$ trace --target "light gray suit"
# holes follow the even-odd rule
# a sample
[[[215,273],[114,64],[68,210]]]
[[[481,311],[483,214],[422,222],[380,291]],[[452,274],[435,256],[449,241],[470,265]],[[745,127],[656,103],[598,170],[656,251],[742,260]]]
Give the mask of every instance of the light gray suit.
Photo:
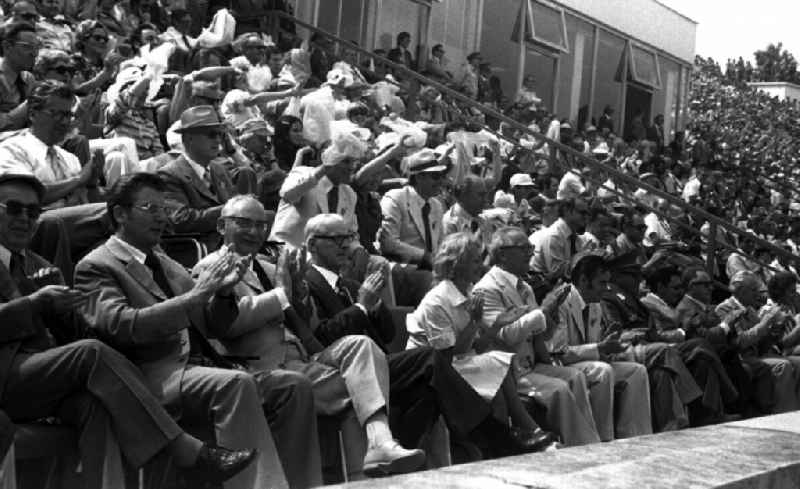
[[[514,363],[518,376],[518,390],[521,396],[533,398],[547,409],[547,427],[560,434],[565,445],[572,446],[599,442],[600,438],[595,423],[589,399],[589,393],[585,376],[579,369],[546,363],[540,358],[537,362],[534,343],[540,343],[529,325],[519,319],[500,329],[496,347],[516,354]],[[495,266],[490,269],[475,286],[474,290],[481,293],[484,299],[483,318],[484,327],[490,327],[500,314],[515,308],[538,307],[536,299],[530,286],[523,281],[524,292],[521,296],[515,284],[509,283],[508,274]],[[544,322],[544,315],[533,320]],[[542,324],[539,330],[543,330],[546,324]]]
[[[241,473],[225,483],[225,489],[284,488],[288,487],[262,408],[258,389],[252,376],[242,371],[198,366],[189,363],[190,349],[190,327],[205,335],[212,326],[217,333],[227,329],[235,319],[236,309],[232,301],[214,297],[204,308],[192,307],[184,294],[193,287],[193,281],[184,268],[157,249],[154,251],[175,297],[171,297],[157,285],[149,268],[137,260],[116,238],[112,237],[85,257],[76,267],[75,288],[86,293],[97,291],[82,312],[88,324],[100,338],[121,350],[142,370],[150,388],[170,412],[179,416],[183,425],[207,428],[208,420],[212,420],[214,439],[219,445],[234,449],[259,448],[258,459]]]
[[[378,238],[381,253],[391,259],[403,263],[416,263],[421,260],[426,250],[425,228],[422,213],[422,208],[425,202],[412,186],[408,185],[398,189],[393,189],[386,193],[381,200],[382,220]],[[432,253],[435,253],[444,235],[442,225],[444,212],[442,203],[437,198],[431,198],[427,200],[430,205],[429,221],[432,245]]]
[[[266,372],[273,374],[285,369],[307,376],[311,382],[318,414],[337,415],[351,406],[362,427],[371,415],[389,406],[389,372],[385,355],[369,337],[362,335],[350,335],[343,337],[316,354],[310,356],[299,340],[283,324],[284,317],[277,289],[267,291],[252,268],[233,289],[238,301],[239,316],[226,336],[220,338],[226,351],[236,355],[260,357],[248,363],[255,375]],[[366,448],[362,443],[355,442],[347,457],[350,472],[360,472]],[[207,257],[195,266],[194,273],[198,274],[224,252],[224,248]],[[275,266],[259,255],[257,261],[274,284]],[[306,450],[291,455],[304,463],[307,468],[313,456]],[[289,434],[293,438],[303,438],[294,430]],[[281,437],[276,433],[279,447]]]

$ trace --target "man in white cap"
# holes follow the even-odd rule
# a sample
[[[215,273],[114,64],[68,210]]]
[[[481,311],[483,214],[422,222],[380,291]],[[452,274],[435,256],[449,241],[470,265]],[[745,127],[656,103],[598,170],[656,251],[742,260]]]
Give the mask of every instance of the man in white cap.
[[[381,206],[383,217],[378,239],[381,253],[388,258],[404,263],[411,263],[425,269],[432,269],[432,256],[444,234],[442,229],[443,205],[437,198],[441,190],[448,166],[439,159],[439,155],[431,149],[425,148],[408,157],[407,166],[409,181],[406,186],[387,192],[381,201]]]

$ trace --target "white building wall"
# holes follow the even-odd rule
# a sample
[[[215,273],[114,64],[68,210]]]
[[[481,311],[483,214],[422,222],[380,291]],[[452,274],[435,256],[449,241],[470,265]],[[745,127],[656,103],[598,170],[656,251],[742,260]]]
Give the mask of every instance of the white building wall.
[[[697,23],[685,16],[654,0],[559,0],[551,2],[571,9],[660,49],[688,63],[694,63]]]

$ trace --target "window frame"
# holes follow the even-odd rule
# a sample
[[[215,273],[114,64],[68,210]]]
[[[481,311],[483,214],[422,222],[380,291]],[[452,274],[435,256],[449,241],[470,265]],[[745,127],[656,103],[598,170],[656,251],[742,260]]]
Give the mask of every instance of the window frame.
[[[529,38],[526,38],[526,42],[539,44],[546,48],[563,53],[569,53],[569,41],[566,23],[566,15],[563,8],[546,0],[527,0],[527,7],[528,19],[531,29]],[[543,7],[556,11],[559,15],[561,20],[560,24],[562,35],[563,45],[556,44],[546,39],[537,36],[534,19],[533,5],[536,3]]]
[[[631,80],[639,84],[654,90],[661,90],[663,86],[658,53],[639,44],[629,39],[628,42],[627,52],[628,58],[628,75]],[[654,85],[650,80],[646,80],[639,77],[636,68],[636,62],[634,54],[634,48],[638,49],[647,54],[652,56],[654,62],[656,79]]]

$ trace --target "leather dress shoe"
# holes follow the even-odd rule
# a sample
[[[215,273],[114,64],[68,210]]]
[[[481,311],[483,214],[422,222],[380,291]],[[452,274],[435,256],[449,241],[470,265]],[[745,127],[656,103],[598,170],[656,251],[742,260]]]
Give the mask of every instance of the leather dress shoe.
[[[545,431],[538,427],[536,430],[520,430],[516,429],[512,430],[512,435],[521,451],[528,453],[544,451],[552,447],[558,443],[558,437],[550,432]]]
[[[417,449],[404,449],[397,441],[392,440],[375,447],[370,448],[365,455],[363,473],[369,477],[378,477],[396,474],[401,474],[411,472],[420,468],[425,463],[425,454],[423,450]]]
[[[211,447],[205,444],[201,449],[196,462],[189,470],[191,473],[191,478],[200,480],[204,482],[219,483],[223,482],[233,477],[242,471],[257,457],[258,449],[242,450],[231,450],[220,447]]]

